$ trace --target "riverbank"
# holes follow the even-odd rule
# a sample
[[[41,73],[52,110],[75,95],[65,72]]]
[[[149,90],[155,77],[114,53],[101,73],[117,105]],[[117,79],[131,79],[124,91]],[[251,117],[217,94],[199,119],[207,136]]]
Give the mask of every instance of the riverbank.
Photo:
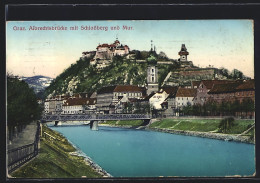
[[[176,134],[192,136],[196,136],[199,137],[215,139],[229,141],[234,141],[238,142],[249,143],[254,144],[254,143],[250,138],[249,136],[242,136],[226,134],[217,133],[207,132],[199,132],[193,131],[175,130],[169,129],[151,128],[145,128],[149,130],[162,132]]]
[[[229,141],[233,141],[247,143],[254,144],[254,128],[243,134],[242,133],[249,129],[254,123],[254,120],[235,120],[235,124],[229,131],[229,133],[218,133],[219,124],[222,118],[216,119],[208,119],[202,118],[204,119],[179,118],[181,119],[175,118],[170,119],[163,119],[159,120],[159,119],[153,121],[153,123],[147,126],[137,126],[137,122],[127,121],[123,122],[117,121],[111,121],[107,123],[101,123],[102,126],[114,127],[125,128],[142,129],[162,132],[193,136]]]
[[[219,133],[219,126],[221,119],[187,119],[164,119],[156,121],[148,126],[147,125],[147,129],[152,130],[178,134],[194,136],[199,136],[199,137],[216,139],[230,141],[234,141],[254,144],[254,128],[250,129],[254,124],[254,120],[240,120],[242,119],[235,120],[234,125],[229,129],[227,133]]]
[[[34,159],[10,174],[12,178],[93,178],[112,177],[104,170],[83,153],[82,153],[76,148],[63,136],[59,133],[50,129],[44,125],[41,138],[39,155]]]

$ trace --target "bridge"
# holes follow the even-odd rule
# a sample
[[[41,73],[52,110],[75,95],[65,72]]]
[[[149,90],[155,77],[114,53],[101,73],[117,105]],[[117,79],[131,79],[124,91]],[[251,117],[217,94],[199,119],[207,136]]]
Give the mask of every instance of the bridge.
[[[117,120],[143,120],[145,124],[148,124],[150,122],[151,118],[151,116],[147,114],[74,114],[68,115],[60,114],[56,114],[52,115],[44,115],[41,120],[43,122],[49,122],[54,121],[55,123],[55,125],[57,125],[62,122],[71,121],[90,121],[90,128],[93,130],[97,130],[98,128],[98,121]]]

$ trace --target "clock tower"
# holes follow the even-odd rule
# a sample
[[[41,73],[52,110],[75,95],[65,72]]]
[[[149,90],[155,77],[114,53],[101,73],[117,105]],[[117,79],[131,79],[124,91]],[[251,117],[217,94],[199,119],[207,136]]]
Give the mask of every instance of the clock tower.
[[[189,51],[188,53],[186,46],[185,48],[185,44],[182,44],[180,52],[178,53],[180,56],[180,61],[185,61],[183,62],[187,61],[187,55],[189,55]]]

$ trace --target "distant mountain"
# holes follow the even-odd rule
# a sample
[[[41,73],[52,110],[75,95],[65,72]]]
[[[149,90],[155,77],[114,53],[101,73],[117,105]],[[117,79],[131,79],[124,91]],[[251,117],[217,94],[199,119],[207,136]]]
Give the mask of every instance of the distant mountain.
[[[45,89],[46,88],[50,85],[53,79],[53,78],[48,77],[40,75],[35,75],[37,76],[27,77],[21,77],[21,80],[24,80],[30,87],[34,89],[34,91],[36,94],[40,92],[43,92]]]

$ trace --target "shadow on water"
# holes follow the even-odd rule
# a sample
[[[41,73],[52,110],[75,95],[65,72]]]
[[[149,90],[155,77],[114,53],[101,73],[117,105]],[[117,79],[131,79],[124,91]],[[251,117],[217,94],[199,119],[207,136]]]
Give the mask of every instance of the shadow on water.
[[[109,131],[111,132],[116,131],[120,131],[118,130],[122,131],[137,130],[134,128],[128,128],[112,127],[98,127],[100,128],[96,131],[105,131],[103,132]],[[56,126],[52,124],[48,125],[48,127],[53,128],[73,127],[80,127],[85,126],[89,128],[90,128],[89,125],[81,125],[83,124],[75,125],[62,125]],[[93,130],[94,133],[96,130]]]
[[[118,130],[122,131],[126,131],[133,130],[133,129],[122,128],[118,127],[104,127],[106,128],[102,127],[101,128],[100,126],[98,131],[112,131],[110,132],[116,131],[120,131]]]

